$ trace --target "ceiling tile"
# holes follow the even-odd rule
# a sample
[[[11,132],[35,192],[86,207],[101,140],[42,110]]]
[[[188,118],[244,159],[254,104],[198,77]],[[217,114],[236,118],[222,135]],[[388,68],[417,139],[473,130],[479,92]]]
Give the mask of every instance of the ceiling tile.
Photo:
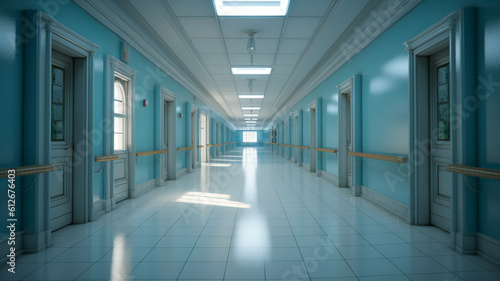
[[[255,42],[256,48],[255,54],[262,54],[271,53],[271,54],[276,52],[278,44],[278,39],[265,39],[255,38]],[[238,53],[240,54],[247,53],[247,43],[248,39],[224,39],[228,53]]]
[[[295,65],[297,62],[301,54],[278,54],[276,58],[275,64],[278,65]]]
[[[305,50],[304,49],[309,41],[308,39],[283,39],[280,41],[280,45],[278,51],[280,53],[301,53]]]
[[[318,25],[321,19],[320,17],[289,17],[285,29],[284,38],[310,38]]]
[[[233,77],[232,74],[212,74],[212,77],[219,82],[223,81],[225,82],[229,82],[233,85],[234,85],[233,81]]]
[[[176,15],[177,16],[215,16],[215,11],[213,6],[212,1],[200,0],[168,0],[168,3]]]
[[[229,63],[225,54],[201,54],[201,56],[206,65],[222,65],[227,66],[230,64]]]
[[[288,12],[288,16],[317,16],[322,17],[327,10],[331,2],[337,1],[335,0],[314,0],[313,5],[311,0],[292,0]]]
[[[216,24],[215,18],[211,17],[180,17],[178,18],[182,25],[184,29],[190,38],[211,38],[213,39],[220,38],[220,34]]]
[[[225,52],[222,39],[191,39],[192,42],[196,48],[199,53],[211,53],[224,54]]]
[[[229,59],[232,66],[245,65],[250,65],[251,63],[251,59],[249,54],[229,54]],[[273,64],[274,58],[274,54],[255,54],[253,57],[253,63],[256,65],[261,65],[270,66]]]
[[[255,37],[257,43],[258,39],[267,38],[275,39],[280,37],[282,30],[284,19],[283,17],[220,17],[219,20],[222,32],[224,38],[228,39],[229,38],[233,39],[238,38],[244,39],[248,38],[247,31],[256,31],[257,35]]]
[[[227,66],[216,66],[208,65],[207,67],[212,74],[230,74],[230,68]]]

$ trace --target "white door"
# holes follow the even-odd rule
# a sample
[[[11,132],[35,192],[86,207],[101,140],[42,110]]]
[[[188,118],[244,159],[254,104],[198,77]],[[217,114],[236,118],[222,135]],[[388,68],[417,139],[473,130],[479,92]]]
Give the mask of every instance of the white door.
[[[51,138],[50,163],[54,165],[55,169],[54,173],[49,173],[50,189],[50,227],[52,231],[59,229],[72,223],[73,195],[73,87],[73,59],[53,50],[51,89]]]
[[[430,57],[430,112],[430,134],[431,138],[430,153],[430,203],[431,224],[449,232],[451,228],[451,204],[452,174],[446,170],[446,166],[451,164],[451,145],[450,122],[450,94],[449,62],[448,49],[446,49]]]
[[[197,158],[197,154],[196,152],[198,151],[197,144],[196,123],[197,125],[196,118],[196,112],[194,111],[192,112],[191,113],[191,146],[193,147],[191,155],[192,161],[191,160],[192,165],[192,169],[194,169],[196,168]]]
[[[164,127],[163,146],[163,150],[167,150],[168,136],[168,102],[164,100]],[[167,152],[163,154],[164,159],[163,172],[163,177],[165,181],[169,178],[167,173],[168,169],[168,154]]]
[[[298,116],[295,116],[294,119],[294,143],[296,146],[299,145],[298,128],[299,128],[298,123]],[[299,148],[295,147],[295,154],[294,152],[295,158],[295,163],[298,163],[299,159],[299,155],[300,151]]]
[[[207,161],[207,134],[207,126],[206,122],[207,118],[205,113],[204,115],[203,112],[200,116],[200,146],[204,146],[201,149],[201,161],[202,163],[206,163]]]
[[[351,123],[352,125],[351,116],[351,94],[350,92],[345,95],[346,101],[346,109],[345,113],[346,115],[344,120],[346,120],[346,134],[345,134],[347,141],[347,152],[353,151],[352,150],[352,140]],[[346,153],[347,157],[347,171],[348,187],[352,187],[352,162],[354,158]]]
[[[113,188],[114,199],[116,203],[129,197],[128,187],[129,171],[128,172],[129,163],[127,135],[128,134],[127,111],[128,82],[116,75],[114,83],[114,153],[119,156],[119,159],[114,161],[113,174],[114,183]]]
[[[316,149],[315,151],[316,145],[316,110],[315,108],[311,108],[310,113],[310,172],[316,172]]]

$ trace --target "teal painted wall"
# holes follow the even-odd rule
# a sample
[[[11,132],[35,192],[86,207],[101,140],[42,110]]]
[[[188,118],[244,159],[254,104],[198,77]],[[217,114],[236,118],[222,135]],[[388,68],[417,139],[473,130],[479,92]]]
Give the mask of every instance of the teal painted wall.
[[[22,30],[25,10],[40,10],[52,16],[62,24],[99,46],[94,62],[94,140],[93,138],[95,156],[104,155],[103,135],[111,132],[106,130],[103,119],[104,115],[104,57],[109,54],[119,59],[121,38],[98,22],[71,1],[47,1],[28,0],[24,1],[1,1],[0,6],[0,35],[3,39],[0,43],[0,75],[3,87],[0,97],[2,104],[8,104],[0,113],[0,119],[4,125],[5,134],[0,137],[0,168],[7,168],[28,165],[23,159],[29,152],[23,150],[23,132],[32,125],[23,121],[23,117],[28,113],[23,106],[23,90],[25,86],[23,79],[23,61],[31,59],[23,57],[24,45],[35,41],[24,37]],[[195,100],[194,95],[162,71],[156,67],[156,63],[151,62],[131,47],[130,61],[128,65],[136,71],[134,108],[135,106],[135,143],[136,151],[144,151],[155,150],[154,141],[154,84],[161,84],[176,94],[176,119],[177,130],[176,135],[177,147],[189,146],[186,128],[188,128],[187,119],[186,103],[192,103],[213,118],[217,119],[220,124],[229,124],[217,112],[201,102]],[[138,185],[154,179],[154,157],[147,156],[137,158],[136,167],[135,184]],[[94,173],[93,192],[95,201],[104,198],[104,179],[102,173]],[[186,167],[186,151],[180,151],[177,156],[177,171]],[[23,208],[21,191],[16,198],[17,216],[21,217]],[[7,209],[6,194],[0,194],[0,208]],[[146,98],[149,102],[149,107],[143,107],[142,102]],[[0,219],[5,220],[8,213],[2,211]],[[18,192],[22,182],[22,178],[17,178]],[[7,186],[7,180],[1,179],[0,186]],[[100,164],[96,163],[95,170],[99,170]],[[26,177],[24,181],[31,181],[32,177]],[[33,208],[31,204],[27,204],[26,208]],[[1,229],[0,233],[6,233],[6,229]],[[183,113],[183,118],[179,118],[179,113]]]
[[[426,0],[396,23],[358,54],[291,108],[290,113],[303,109],[303,146],[309,146],[309,123],[310,115],[309,104],[318,98],[322,98],[322,146],[326,148],[338,148],[338,120],[339,98],[336,86],[355,74],[361,74],[362,92],[362,152],[395,155],[408,157],[409,149],[409,57],[402,44],[453,12],[463,7],[476,7],[476,55],[478,81],[475,82],[485,98],[479,100],[477,108],[471,110],[477,114],[477,148],[478,166],[493,169],[500,169],[500,131],[497,125],[500,119],[500,54],[497,50],[500,46],[500,1],[449,0],[435,1]],[[363,159],[363,185],[405,205],[409,204],[408,178],[404,176],[389,184],[390,178],[386,178],[385,173],[400,175],[397,164],[389,162],[367,159]],[[479,232],[500,240],[500,182],[492,180],[482,179],[477,182],[480,188],[478,207]],[[336,154],[321,153],[322,170],[338,176],[338,159]],[[272,123],[269,127],[281,126],[286,115]],[[304,163],[309,164],[309,153],[303,153]],[[283,143],[283,132],[280,132],[278,142]]]

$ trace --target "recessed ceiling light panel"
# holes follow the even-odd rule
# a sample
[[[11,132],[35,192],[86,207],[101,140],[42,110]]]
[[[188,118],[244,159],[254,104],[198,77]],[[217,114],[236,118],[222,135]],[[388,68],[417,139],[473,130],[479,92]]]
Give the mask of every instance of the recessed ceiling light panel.
[[[214,3],[218,16],[283,16],[287,14],[289,4],[289,0],[214,0]]]
[[[258,117],[258,114],[244,114],[245,117]]]
[[[233,75],[269,75],[271,72],[272,68],[268,67],[255,67],[247,66],[249,67],[242,66],[244,67],[232,67],[231,70]]]
[[[264,98],[264,95],[256,95],[258,94],[254,95],[253,94],[251,95],[239,95],[239,98],[242,99],[260,99]]]
[[[260,107],[242,107],[242,110],[259,110],[262,108]]]

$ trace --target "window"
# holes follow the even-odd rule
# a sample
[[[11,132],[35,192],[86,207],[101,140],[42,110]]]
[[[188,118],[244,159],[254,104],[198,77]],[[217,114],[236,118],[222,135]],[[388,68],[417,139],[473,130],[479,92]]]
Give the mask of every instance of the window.
[[[126,112],[126,94],[124,85],[126,82],[118,78],[115,78],[114,87],[114,150],[125,150],[126,148]]]
[[[243,142],[257,142],[257,132],[253,131],[247,131],[243,132]]]

